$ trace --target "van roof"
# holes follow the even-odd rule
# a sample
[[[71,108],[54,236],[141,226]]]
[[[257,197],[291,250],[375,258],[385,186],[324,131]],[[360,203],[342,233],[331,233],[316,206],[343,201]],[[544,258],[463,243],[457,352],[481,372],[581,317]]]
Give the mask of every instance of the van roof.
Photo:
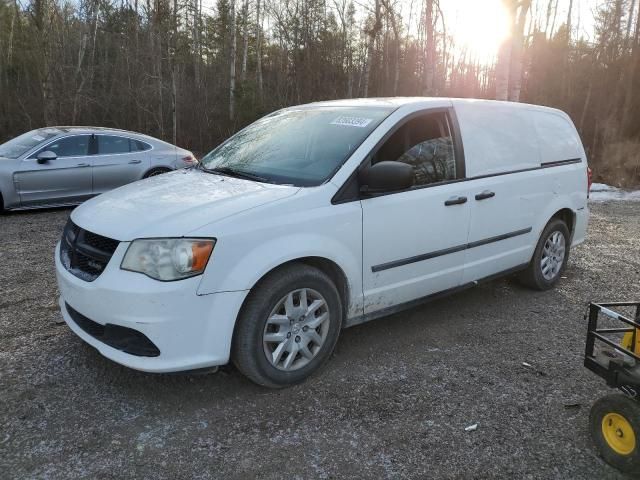
[[[465,103],[468,104],[475,104],[482,108],[490,108],[496,106],[505,106],[516,109],[532,109],[564,114],[564,112],[554,108],[524,103],[492,100],[467,98],[443,97],[379,97],[375,98],[364,98],[348,99],[314,102],[304,106],[333,106],[356,107],[377,107],[397,109],[404,106],[413,105],[423,105],[431,103],[441,106],[443,101],[449,101],[453,105]]]

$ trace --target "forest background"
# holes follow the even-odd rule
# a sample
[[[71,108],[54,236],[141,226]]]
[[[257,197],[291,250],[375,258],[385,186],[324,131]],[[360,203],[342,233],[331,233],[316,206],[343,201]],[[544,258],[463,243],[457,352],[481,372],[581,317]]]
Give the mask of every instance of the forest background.
[[[326,99],[391,96],[438,96],[492,98],[553,106],[568,112],[578,127],[597,180],[629,188],[640,183],[640,0],[208,0],[45,0],[0,0],[0,142],[37,127],[59,125],[90,125],[116,127],[150,134],[203,154],[240,128],[266,113],[285,106]]]

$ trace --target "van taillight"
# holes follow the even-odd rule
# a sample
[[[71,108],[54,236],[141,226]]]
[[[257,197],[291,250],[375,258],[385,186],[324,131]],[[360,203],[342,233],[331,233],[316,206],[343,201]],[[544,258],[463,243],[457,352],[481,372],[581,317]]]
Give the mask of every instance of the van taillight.
[[[588,187],[587,192],[587,198],[589,198],[590,191],[593,181],[593,172],[591,168],[589,166],[587,169],[587,183]]]
[[[189,155],[184,157],[183,156],[182,160],[184,163],[191,164],[197,163],[197,162],[196,158],[192,155]]]

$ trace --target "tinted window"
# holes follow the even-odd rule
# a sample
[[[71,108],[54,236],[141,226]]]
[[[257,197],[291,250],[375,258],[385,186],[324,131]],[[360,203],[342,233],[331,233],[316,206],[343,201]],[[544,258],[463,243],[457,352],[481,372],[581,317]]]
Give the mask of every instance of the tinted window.
[[[443,113],[421,115],[409,121],[400,127],[379,149],[373,157],[373,163],[384,161],[398,161],[412,165],[414,172],[414,184],[417,186],[457,179],[456,164],[452,137],[447,116]]]
[[[90,135],[79,135],[77,136],[65,137],[57,140],[50,144],[40,149],[34,157],[39,153],[43,151],[52,151],[59,157],[69,157],[84,156],[88,155],[90,138]]]
[[[305,186],[319,185],[329,177],[355,150],[392,110],[385,108],[317,107],[279,111],[259,120],[238,133],[202,159],[201,164],[205,169],[224,171],[228,174],[251,176],[267,182]]]
[[[43,143],[61,133],[60,131],[52,129],[48,130],[35,130],[21,135],[1,145],[0,146],[0,157],[15,159],[19,157],[38,145]]]
[[[139,140],[129,139],[130,151],[132,152],[139,151],[143,151],[150,150],[152,147],[148,144]]]
[[[129,139],[127,138],[117,136],[97,135],[98,153],[102,155],[108,154],[130,153]]]

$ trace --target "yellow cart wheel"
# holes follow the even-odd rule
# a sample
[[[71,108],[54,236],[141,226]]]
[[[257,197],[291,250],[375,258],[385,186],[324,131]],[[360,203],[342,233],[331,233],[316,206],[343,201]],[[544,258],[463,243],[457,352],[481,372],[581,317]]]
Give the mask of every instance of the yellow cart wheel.
[[[590,418],[590,428],[592,437],[600,454],[607,463],[624,472],[635,475],[640,475],[640,402],[622,394],[611,394],[597,400],[591,409]]]

